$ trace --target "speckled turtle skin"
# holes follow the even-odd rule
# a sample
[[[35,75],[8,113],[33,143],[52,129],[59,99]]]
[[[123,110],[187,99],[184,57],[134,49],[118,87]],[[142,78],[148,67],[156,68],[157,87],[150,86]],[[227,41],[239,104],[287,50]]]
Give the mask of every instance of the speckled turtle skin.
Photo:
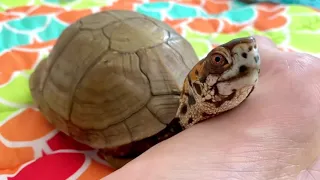
[[[254,37],[246,37],[232,40],[211,50],[206,57],[199,61],[190,43],[165,23],[135,12],[122,10],[110,10],[89,15],[79,19],[64,30],[54,46],[48,58],[39,63],[30,78],[30,90],[35,103],[43,115],[59,130],[76,140],[99,150],[99,154],[109,162],[114,168],[119,168],[151,147],[200,122],[232,109],[245,100],[253,90],[257,82],[260,69],[260,61],[257,46]]]

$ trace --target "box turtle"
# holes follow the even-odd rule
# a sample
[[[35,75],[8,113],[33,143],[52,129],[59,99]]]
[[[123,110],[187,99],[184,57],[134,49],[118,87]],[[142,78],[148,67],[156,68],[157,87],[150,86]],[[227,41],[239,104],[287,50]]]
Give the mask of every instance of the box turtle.
[[[35,103],[45,118],[59,130],[76,140],[98,150],[99,154],[113,166],[119,168],[158,143],[167,139],[199,122],[234,108],[246,99],[253,90],[257,82],[260,70],[260,63],[257,45],[254,37],[245,37],[234,39],[211,50],[203,59],[199,60],[190,43],[168,25],[160,21],[136,12],[123,10],[109,10],[88,15],[69,25],[61,34],[48,57],[39,63],[30,78],[30,90]]]

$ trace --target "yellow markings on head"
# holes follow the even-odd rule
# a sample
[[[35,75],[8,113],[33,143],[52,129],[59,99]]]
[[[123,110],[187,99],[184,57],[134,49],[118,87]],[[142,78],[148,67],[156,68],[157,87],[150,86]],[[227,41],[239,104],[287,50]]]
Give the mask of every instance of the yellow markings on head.
[[[199,61],[192,69],[189,73],[189,77],[191,81],[191,82],[195,82],[195,81],[199,80],[199,79],[203,73],[204,69],[202,68],[204,68],[204,64],[206,64],[202,61]]]
[[[189,77],[185,78],[183,85],[181,97],[182,96],[186,94],[189,94],[189,85],[188,78]]]

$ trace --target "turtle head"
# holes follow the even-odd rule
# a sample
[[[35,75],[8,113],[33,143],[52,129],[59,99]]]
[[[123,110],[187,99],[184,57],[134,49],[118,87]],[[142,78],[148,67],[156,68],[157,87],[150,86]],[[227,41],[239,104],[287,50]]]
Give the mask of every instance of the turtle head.
[[[252,92],[257,82],[260,71],[260,59],[256,40],[252,37],[244,37],[232,40],[213,49],[208,53],[206,57],[199,62],[189,73],[185,81],[183,89],[183,93],[181,97],[180,106],[177,112],[177,116],[180,120],[183,127],[188,127],[196,123],[232,109],[244,101]]]
[[[253,37],[245,37],[232,40],[228,42],[217,47],[210,52],[208,54],[204,60],[205,62],[205,68],[207,72],[205,76],[207,79],[207,76],[213,76],[217,79],[216,83],[223,82],[228,82],[229,86],[228,87],[224,87],[219,90],[220,94],[228,95],[230,91],[236,90],[245,86],[255,85],[256,81],[258,80],[258,76],[260,72],[260,58],[256,41]]]

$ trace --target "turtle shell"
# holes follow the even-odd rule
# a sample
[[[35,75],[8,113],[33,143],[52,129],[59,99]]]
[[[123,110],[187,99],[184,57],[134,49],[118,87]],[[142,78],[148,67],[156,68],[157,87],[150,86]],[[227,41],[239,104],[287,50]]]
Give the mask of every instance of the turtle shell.
[[[199,61],[191,45],[171,27],[160,21],[132,11],[116,10],[111,10],[93,14],[83,17],[66,28],[61,34],[47,59],[40,62],[36,68],[30,79],[31,95],[43,114],[56,128],[77,140],[94,148],[113,148],[152,136],[164,129],[172,120],[178,108],[180,94],[184,80],[190,70]]]

